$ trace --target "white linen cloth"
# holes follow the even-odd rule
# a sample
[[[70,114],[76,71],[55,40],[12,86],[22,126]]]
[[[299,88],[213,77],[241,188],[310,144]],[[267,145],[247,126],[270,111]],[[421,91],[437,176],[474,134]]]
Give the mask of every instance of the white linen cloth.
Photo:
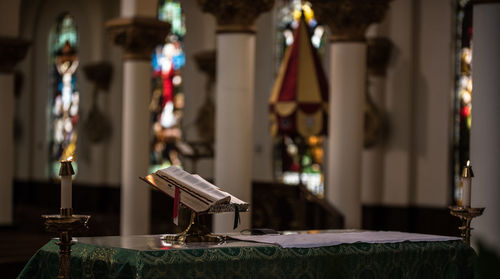
[[[232,238],[244,241],[249,241],[272,244],[276,244],[284,248],[308,248],[330,246],[360,242],[369,243],[394,243],[408,241],[414,242],[429,241],[441,241],[460,240],[460,238],[456,237],[423,234],[388,231],[348,231],[344,232],[340,231],[338,232],[306,233],[291,234],[253,235],[231,235]]]

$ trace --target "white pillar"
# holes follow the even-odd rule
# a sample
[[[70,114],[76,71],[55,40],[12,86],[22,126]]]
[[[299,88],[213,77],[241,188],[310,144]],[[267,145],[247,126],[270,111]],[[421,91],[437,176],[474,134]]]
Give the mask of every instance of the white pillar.
[[[2,135],[0,138],[0,226],[5,225],[12,225],[13,219],[13,191],[12,187],[13,175],[13,149],[14,145],[13,140],[13,131],[14,113],[13,109],[14,105],[14,82],[12,74],[0,73],[0,126],[2,130]]]
[[[122,143],[122,178],[121,201],[121,235],[127,235],[148,234],[150,227],[150,189],[139,180],[139,177],[147,175],[149,163],[149,139],[150,129],[148,105],[151,88],[151,67],[149,61],[135,60],[126,60],[124,63],[123,74],[123,102]]]
[[[150,148],[149,144],[150,132],[150,114],[148,108],[151,89],[151,78],[152,70],[150,64],[150,58],[154,47],[164,41],[169,31],[169,24],[159,21],[156,17],[156,0],[122,0],[122,18],[107,21],[107,27],[113,41],[124,48],[123,87],[122,135],[121,188],[121,225],[120,229],[121,235],[129,235],[148,234],[150,230],[150,203],[151,189],[138,178],[148,174]]]
[[[361,162],[363,138],[363,110],[365,86],[366,64],[366,44],[362,42],[334,42],[330,45],[330,103],[328,133],[329,137],[328,146],[328,162],[329,168],[327,172],[326,199],[344,214],[346,229],[359,229],[361,225]]]
[[[217,20],[217,28],[216,93],[215,146],[215,183],[230,193],[247,202],[252,203],[251,191],[252,192],[253,129],[254,82],[255,60],[255,20],[261,13],[271,10],[275,0],[250,0],[226,1],[198,0],[198,4],[203,11],[213,14]],[[213,232],[227,232],[233,230],[234,214],[216,214],[213,219]],[[248,229],[251,225],[251,212],[240,214],[241,223],[237,230]]]
[[[500,38],[499,34],[500,26],[500,1],[493,3],[475,4],[473,8],[473,22],[474,32],[473,39],[472,76],[473,82],[471,142],[471,162],[475,176],[472,183],[472,207],[486,207],[484,215],[473,220],[472,225],[475,229],[472,233],[473,239],[484,241],[500,252],[500,241],[498,237],[500,233],[500,121],[500,95],[498,83],[500,79]]]
[[[327,156],[328,169],[326,173],[327,181],[325,188],[325,195],[328,201],[344,215],[345,228],[361,228],[362,219],[361,202],[361,169],[363,137],[364,100],[366,77],[366,63],[367,47],[365,41],[365,34],[369,25],[375,23],[380,22],[389,6],[389,0],[372,1],[369,6],[363,1],[339,0],[332,1],[310,0],[312,6],[320,21],[329,26],[332,41],[330,48],[330,104],[328,130],[328,145]]]
[[[217,51],[216,110],[215,165],[215,183],[226,191],[247,202],[251,202],[251,183],[253,150],[253,119],[254,87],[255,35],[250,33],[219,33],[217,37]],[[234,222],[234,214],[219,214],[214,216],[213,232],[225,232],[232,231]],[[240,214],[241,223],[237,231],[250,228],[251,222],[251,212]]]
[[[383,149],[379,141],[375,144],[376,145],[362,151],[362,166],[361,189],[361,198],[362,204],[371,205],[380,205],[382,201],[383,164]],[[378,108],[382,108],[384,101],[385,77],[377,75],[373,75],[368,77],[369,83],[368,81],[369,86],[368,93],[371,97],[371,99]]]

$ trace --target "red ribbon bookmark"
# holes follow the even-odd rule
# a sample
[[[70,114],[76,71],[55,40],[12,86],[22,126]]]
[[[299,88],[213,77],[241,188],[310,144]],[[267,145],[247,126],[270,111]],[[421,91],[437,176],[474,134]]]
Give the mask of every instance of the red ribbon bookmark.
[[[180,196],[180,192],[178,187],[175,187],[175,192],[173,208],[173,223],[176,225],[178,225],[178,216],[179,210]]]

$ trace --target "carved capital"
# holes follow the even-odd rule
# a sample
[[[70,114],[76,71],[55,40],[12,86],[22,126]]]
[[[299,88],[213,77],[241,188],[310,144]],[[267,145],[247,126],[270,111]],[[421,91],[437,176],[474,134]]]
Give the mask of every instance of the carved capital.
[[[217,33],[255,33],[255,21],[261,13],[271,10],[274,4],[274,0],[197,0],[203,12],[211,13],[215,16],[218,24]]]
[[[155,18],[143,17],[135,17],[131,18],[120,18],[111,20],[106,23],[107,30],[110,35],[113,42],[123,48],[125,52],[124,59],[130,60],[132,59],[149,60],[154,49],[158,45],[165,42],[165,38],[170,31],[170,24],[159,20]]]
[[[392,42],[388,38],[382,37],[375,37],[367,40],[367,67],[369,74],[380,76],[385,76],[388,63],[390,59],[392,48]]]
[[[21,38],[9,37],[0,37],[0,73],[12,73],[13,69],[14,69],[15,65],[25,58],[28,48],[30,44],[27,40]]]
[[[390,0],[310,0],[312,7],[320,22],[327,25],[330,29],[332,41],[365,41],[365,33],[368,26],[373,23],[380,22],[383,18],[389,6]]]

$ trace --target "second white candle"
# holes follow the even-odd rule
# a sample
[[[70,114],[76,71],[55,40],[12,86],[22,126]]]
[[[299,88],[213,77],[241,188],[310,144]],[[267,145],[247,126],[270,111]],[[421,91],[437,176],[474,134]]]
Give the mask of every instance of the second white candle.
[[[72,178],[71,174],[66,176],[61,176],[61,208],[72,208]]]

